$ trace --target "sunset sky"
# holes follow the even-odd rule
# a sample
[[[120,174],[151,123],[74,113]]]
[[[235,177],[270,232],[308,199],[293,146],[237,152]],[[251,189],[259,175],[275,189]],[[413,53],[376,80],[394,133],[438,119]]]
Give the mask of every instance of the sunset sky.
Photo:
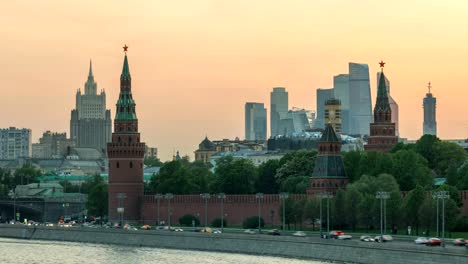
[[[143,140],[150,146],[157,146],[162,160],[171,159],[174,149],[191,156],[206,134],[211,139],[244,137],[244,105],[246,101],[263,102],[267,106],[269,127],[269,95],[272,87],[284,86],[289,93],[289,105],[316,110],[316,89],[332,87],[333,75],[348,72],[348,62],[368,63],[370,68],[372,97],[374,103],[376,91],[376,74],[381,59],[387,62],[385,72],[391,83],[391,94],[400,106],[400,136],[415,140],[421,136],[423,118],[422,100],[427,90],[427,82],[431,81],[437,101],[438,136],[444,139],[468,137],[468,1],[395,0],[389,1],[339,0],[189,0],[75,1],[53,0],[10,1],[0,0],[0,45],[1,49],[0,72],[2,96],[0,107],[0,127],[14,126],[33,129],[33,143],[47,130],[69,133],[70,111],[74,108],[76,90],[83,87],[87,77],[89,60],[93,61],[94,76],[99,89],[105,88],[107,95],[107,106],[115,116],[115,104],[119,91],[119,81],[123,60],[122,46],[127,43],[133,91]]]

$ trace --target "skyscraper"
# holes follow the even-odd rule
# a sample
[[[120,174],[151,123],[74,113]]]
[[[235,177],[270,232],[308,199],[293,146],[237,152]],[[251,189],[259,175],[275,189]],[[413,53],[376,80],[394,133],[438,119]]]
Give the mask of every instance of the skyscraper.
[[[394,124],[395,122],[395,135],[398,136],[399,136],[399,109],[398,105],[394,99],[392,97],[390,93],[390,83],[387,77],[385,75],[384,78],[387,90],[390,107],[392,112],[391,116],[391,120]],[[380,79],[381,72],[378,72],[377,75],[377,87]]]
[[[349,106],[350,102],[349,87],[349,74],[340,74],[335,76],[334,77],[334,94],[335,98],[339,100],[341,104],[341,132],[345,134],[349,134]]]
[[[263,103],[246,102],[245,107],[245,136],[246,140],[267,140],[267,122],[266,109]]]
[[[135,222],[140,219],[140,215],[141,203],[144,189],[143,178],[143,163],[145,152],[145,143],[140,142],[140,134],[138,131],[138,121],[135,110],[136,103],[133,99],[131,89],[131,77],[126,53],[128,46],[124,47],[125,54],[122,72],[120,79],[120,93],[116,108],[116,116],[114,122],[114,132],[112,135],[112,142],[107,144],[107,152],[109,163],[108,208],[109,220],[113,222],[117,220]]]
[[[85,84],[85,90],[83,95],[79,89],[76,94],[76,108],[71,111],[70,130],[71,139],[76,142],[77,147],[81,147],[94,148],[98,150],[102,153],[105,153],[106,144],[111,140],[111,115],[110,110],[106,110],[106,95],[103,89],[98,96],[97,91],[97,84],[94,80],[91,61],[90,63],[88,79]]]
[[[423,134],[436,135],[437,135],[436,111],[436,99],[432,94],[430,90],[431,88],[431,84],[429,81],[428,86],[428,92],[423,100],[424,116],[423,130]]]
[[[339,137],[341,135],[342,131],[342,122],[341,105],[340,100],[339,100],[335,98],[330,98],[332,99],[327,100],[325,104],[325,125],[330,124],[333,128],[333,129]]]
[[[374,110],[374,122],[370,124],[370,134],[367,145],[365,145],[365,150],[386,152],[391,150],[398,142],[398,138],[395,134],[395,125],[392,121],[391,110],[388,95],[388,91],[386,86],[385,77],[383,70],[385,64],[383,61],[379,63],[381,68],[381,73],[378,85],[377,96],[376,102]]]
[[[288,105],[288,93],[285,88],[281,87],[275,87],[271,93],[270,100],[271,105],[270,110],[270,123],[271,137],[281,134],[281,130],[280,132],[279,129],[280,120],[286,118],[289,106]]]
[[[348,134],[357,135],[369,135],[369,125],[372,121],[370,85],[369,74],[369,68],[367,64],[349,63],[349,129]]]
[[[317,111],[317,115],[315,124],[315,128],[319,128],[324,129],[325,127],[325,105],[326,101],[332,98],[334,98],[334,90],[333,88],[325,89],[320,88],[316,90],[316,96],[317,104],[316,102]]]

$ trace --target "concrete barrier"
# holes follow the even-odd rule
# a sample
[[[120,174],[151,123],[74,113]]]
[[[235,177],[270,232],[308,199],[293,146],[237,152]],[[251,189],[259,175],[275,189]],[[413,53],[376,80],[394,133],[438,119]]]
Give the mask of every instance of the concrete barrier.
[[[211,234],[187,232],[147,231],[142,230],[134,231],[110,229],[75,228],[41,227],[35,227],[19,225],[0,225],[0,237],[28,239],[113,244],[121,245],[209,251],[278,256],[293,258],[310,259],[354,263],[413,263],[418,264],[422,263],[435,264],[445,263],[464,264],[468,263],[468,250],[462,248],[446,247],[448,248],[418,246],[407,243],[393,243],[383,244],[375,243],[363,244],[356,241],[325,241],[314,238],[282,237],[259,235],[231,234]]]

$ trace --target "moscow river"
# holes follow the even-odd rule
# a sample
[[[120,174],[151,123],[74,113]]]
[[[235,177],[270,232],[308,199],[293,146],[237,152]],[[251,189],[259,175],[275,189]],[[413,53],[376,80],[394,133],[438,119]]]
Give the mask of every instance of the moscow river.
[[[164,249],[141,247],[127,247],[111,245],[49,241],[41,241],[10,239],[0,238],[0,263],[31,264],[40,264],[44,263],[51,264],[72,264],[76,263],[97,264],[107,263],[112,264],[152,263],[165,264],[190,264],[194,263],[215,264],[238,264],[236,263],[248,264],[319,264],[324,262],[289,259],[275,257],[234,254]]]

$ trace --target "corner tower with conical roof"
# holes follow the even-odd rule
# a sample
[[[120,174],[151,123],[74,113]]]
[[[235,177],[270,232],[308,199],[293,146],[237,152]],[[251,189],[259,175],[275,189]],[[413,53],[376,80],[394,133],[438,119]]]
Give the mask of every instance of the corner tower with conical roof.
[[[145,144],[140,141],[140,134],[138,131],[138,121],[135,110],[136,105],[133,99],[131,89],[131,78],[126,51],[128,46],[124,47],[125,54],[122,72],[120,79],[120,94],[116,106],[116,116],[114,122],[114,131],[112,135],[112,142],[108,144],[107,149],[109,164],[109,181],[108,190],[109,220],[115,222],[119,221],[128,222],[138,222],[140,219],[140,211],[144,188],[143,169],[143,164],[145,149]]]
[[[387,152],[391,150],[398,142],[398,138],[396,135],[395,123],[392,122],[392,113],[390,105],[389,100],[386,84],[385,77],[383,70],[385,63],[380,61],[381,72],[380,77],[378,84],[377,97],[375,106],[374,111],[374,122],[370,124],[370,135],[368,139],[367,145],[364,146],[366,151],[376,151]]]
[[[334,194],[340,188],[344,189],[348,182],[341,153],[341,141],[337,136],[332,126],[329,122],[326,126],[318,145],[318,154],[315,161],[314,173],[310,179],[310,184],[307,193],[311,196],[326,192]]]

